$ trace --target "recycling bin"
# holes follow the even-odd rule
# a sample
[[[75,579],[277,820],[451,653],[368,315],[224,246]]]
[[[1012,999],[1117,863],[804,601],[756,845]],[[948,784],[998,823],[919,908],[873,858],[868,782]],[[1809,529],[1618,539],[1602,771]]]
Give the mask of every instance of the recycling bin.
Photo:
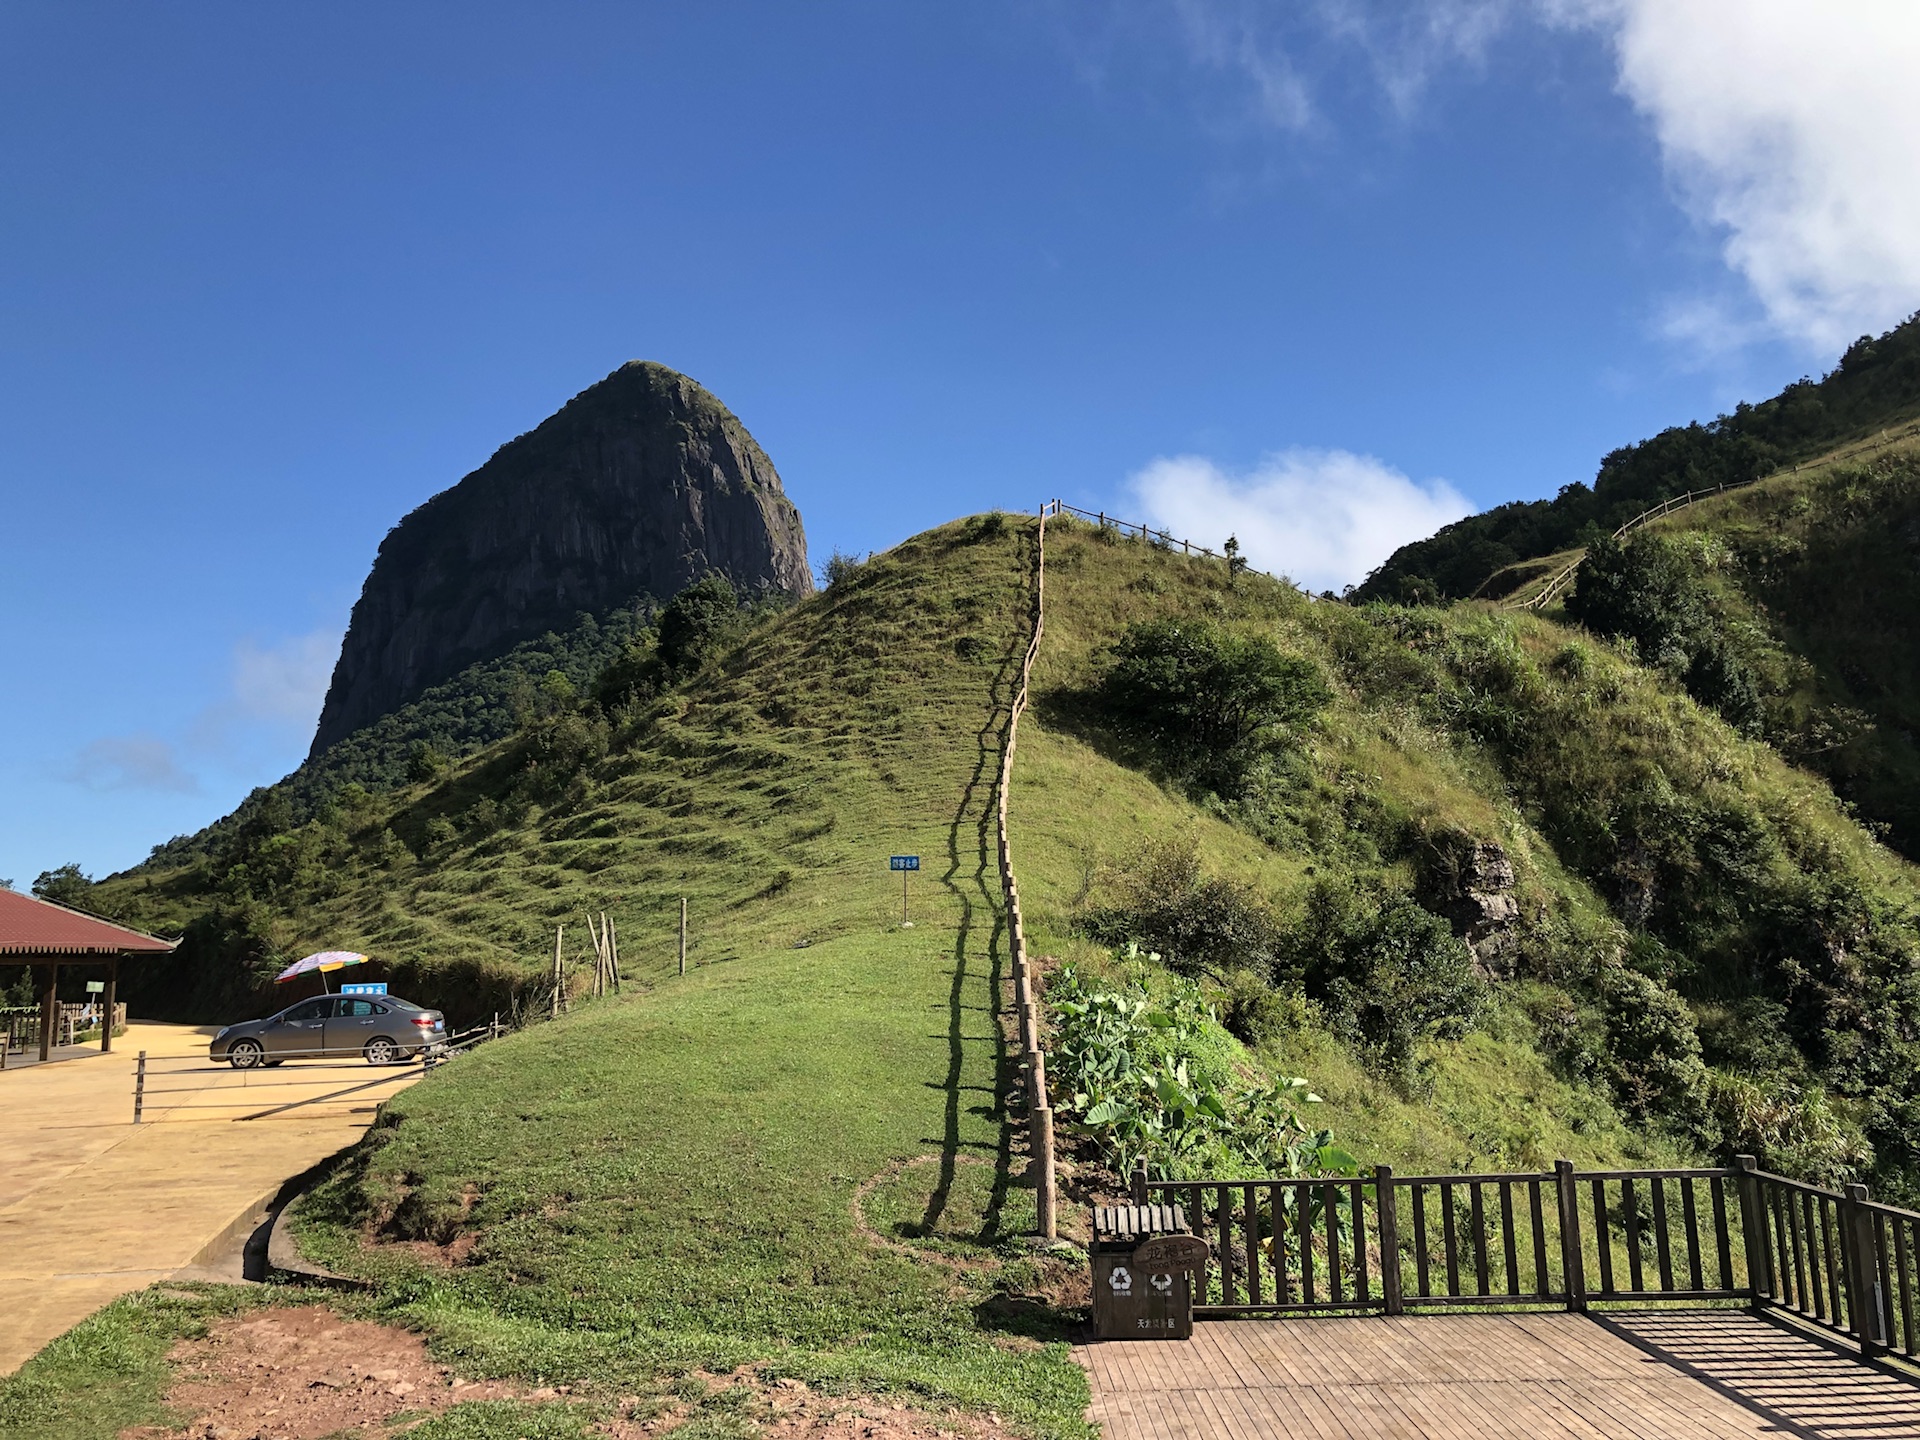
[[[1192,1274],[1206,1265],[1212,1254],[1206,1241],[1189,1233],[1183,1208],[1169,1205],[1095,1207],[1091,1258],[1094,1330],[1099,1339],[1190,1339],[1193,1327]]]

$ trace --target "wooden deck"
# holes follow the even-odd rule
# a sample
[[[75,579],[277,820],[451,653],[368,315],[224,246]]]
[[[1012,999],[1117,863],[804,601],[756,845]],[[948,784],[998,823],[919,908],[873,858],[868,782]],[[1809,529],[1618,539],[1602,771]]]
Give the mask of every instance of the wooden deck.
[[[1075,1356],[1089,1372],[1094,1399],[1089,1415],[1111,1440],[1377,1440],[1384,1437],[1478,1440],[1482,1437],[1673,1440],[1782,1435],[1822,1440],[1920,1440],[1920,1384],[1888,1368],[1861,1363],[1844,1349],[1743,1310],[1614,1313],[1591,1317],[1563,1313],[1199,1322],[1190,1342],[1128,1341],[1082,1345]]]

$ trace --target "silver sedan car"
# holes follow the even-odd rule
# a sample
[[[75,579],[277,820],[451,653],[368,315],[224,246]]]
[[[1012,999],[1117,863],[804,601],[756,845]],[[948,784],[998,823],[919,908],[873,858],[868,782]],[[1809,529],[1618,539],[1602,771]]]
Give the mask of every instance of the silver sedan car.
[[[237,1069],[277,1065],[289,1059],[363,1056],[372,1065],[384,1065],[443,1049],[447,1036],[444,1015],[393,995],[354,996],[331,995],[301,1001],[273,1016],[222,1028],[210,1044],[210,1057],[215,1063],[224,1060]]]

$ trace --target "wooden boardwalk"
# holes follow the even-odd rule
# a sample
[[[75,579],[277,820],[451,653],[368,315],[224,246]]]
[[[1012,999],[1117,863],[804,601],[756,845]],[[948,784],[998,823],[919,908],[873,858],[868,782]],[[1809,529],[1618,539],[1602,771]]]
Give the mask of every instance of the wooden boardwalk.
[[[1853,1358],[1845,1349],[1741,1310],[1612,1313],[1593,1317],[1553,1313],[1199,1322],[1192,1342],[1105,1342],[1079,1347],[1075,1356],[1089,1372],[1094,1399],[1089,1414],[1109,1440],[1380,1440],[1385,1437],[1479,1440],[1483,1437],[1675,1440],[1782,1435],[1821,1440],[1920,1440],[1920,1382]]]

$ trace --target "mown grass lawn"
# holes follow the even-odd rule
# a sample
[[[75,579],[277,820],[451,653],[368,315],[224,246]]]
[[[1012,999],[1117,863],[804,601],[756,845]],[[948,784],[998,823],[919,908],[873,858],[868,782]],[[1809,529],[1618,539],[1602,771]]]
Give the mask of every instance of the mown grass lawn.
[[[424,1327],[467,1370],[565,1381],[649,1377],[664,1371],[769,1361],[775,1373],[991,1409],[1045,1433],[1076,1434],[1087,1392],[1062,1343],[995,1327],[993,1297],[1034,1278],[1023,1236],[1033,1228],[1032,1192],[1010,1181],[1011,1136],[997,1096],[1002,1043],[995,1015],[1000,918],[978,904],[963,928],[951,893],[937,907],[949,920],[710,966],[638,1000],[605,1003],[486,1048],[392,1103],[354,1163],[306,1204],[303,1237],[310,1253],[340,1269],[378,1277],[397,1314]],[[448,1239],[470,1230],[479,1242],[457,1267],[361,1244],[369,1215],[386,1238]],[[884,1244],[861,1232],[855,1192],[895,1173],[876,1215]]]

